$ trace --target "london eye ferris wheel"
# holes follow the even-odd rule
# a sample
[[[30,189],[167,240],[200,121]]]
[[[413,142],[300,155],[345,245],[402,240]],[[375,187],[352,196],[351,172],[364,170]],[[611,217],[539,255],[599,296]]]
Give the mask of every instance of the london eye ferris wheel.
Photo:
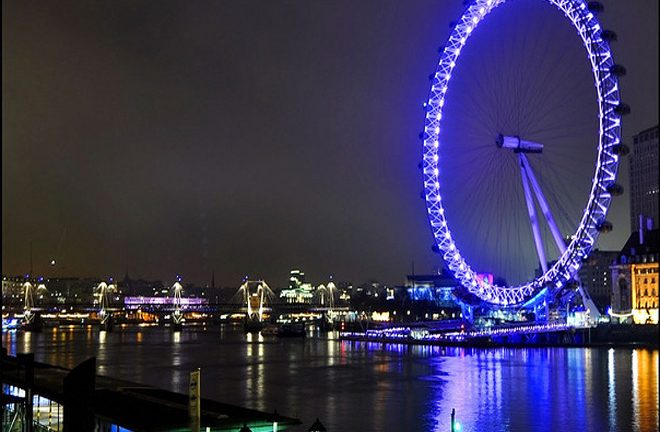
[[[462,286],[488,304],[507,307],[526,304],[543,293],[560,289],[575,277],[580,265],[596,245],[600,233],[613,229],[605,217],[614,196],[623,193],[616,180],[619,157],[628,151],[621,141],[621,117],[629,112],[628,106],[620,101],[618,79],[626,69],[615,63],[609,46],[617,34],[601,27],[597,15],[603,8],[599,3],[580,0],[475,0],[467,4],[460,19],[454,23],[446,45],[442,47],[425,108],[422,169],[425,201],[436,249]]]

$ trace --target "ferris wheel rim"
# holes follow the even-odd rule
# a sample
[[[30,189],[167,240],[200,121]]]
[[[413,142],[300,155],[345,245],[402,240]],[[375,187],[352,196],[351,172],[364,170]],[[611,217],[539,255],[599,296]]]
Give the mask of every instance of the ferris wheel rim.
[[[614,109],[620,104],[617,76],[610,70],[614,65],[609,45],[601,36],[602,30],[595,14],[590,12],[584,0],[545,0],[559,9],[569,20],[581,39],[591,65],[596,88],[599,113],[599,133],[597,157],[588,203],[584,209],[577,229],[571,237],[571,241],[554,265],[534,280],[517,286],[497,286],[479,277],[463,257],[455,244],[445,216],[442,202],[438,163],[441,141],[439,137],[444,102],[452,72],[463,48],[474,30],[488,14],[508,0],[474,0],[465,9],[461,17],[454,26],[440,57],[427,102],[423,139],[423,161],[424,195],[429,220],[436,244],[445,262],[456,278],[467,290],[487,303],[503,306],[514,306],[526,303],[537,296],[547,288],[554,289],[560,288],[574,276],[579,268],[582,260],[588,256],[598,237],[600,225],[604,222],[612,197],[607,188],[615,182],[618,166],[618,157],[613,150],[620,142],[621,119]]]

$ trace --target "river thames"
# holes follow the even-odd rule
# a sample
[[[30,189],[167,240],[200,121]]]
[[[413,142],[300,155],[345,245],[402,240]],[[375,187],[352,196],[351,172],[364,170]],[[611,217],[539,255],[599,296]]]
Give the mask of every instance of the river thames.
[[[202,397],[265,411],[277,409],[280,414],[301,418],[302,426],[289,430],[305,431],[318,416],[329,431],[449,431],[450,413],[454,407],[463,431],[655,431],[658,427],[658,350],[623,348],[587,348],[480,349],[395,345],[341,341],[332,333],[300,339],[282,339],[244,334],[241,327],[227,324],[219,327],[187,327],[181,334],[159,327],[125,327],[105,334],[92,327],[47,328],[42,333],[4,332],[3,344],[10,353],[34,352],[36,360],[70,368],[95,355],[99,374],[183,392],[187,390],[189,372],[199,367],[202,373],[201,386]]]

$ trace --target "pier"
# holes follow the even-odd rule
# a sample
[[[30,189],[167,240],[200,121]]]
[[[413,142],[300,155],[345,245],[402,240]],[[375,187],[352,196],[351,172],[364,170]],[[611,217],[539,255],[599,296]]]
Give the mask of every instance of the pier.
[[[412,325],[385,326],[381,328],[361,331],[341,331],[339,335],[340,340],[422,345],[475,347],[574,347],[612,347],[617,346],[658,348],[658,326],[629,326],[626,332],[621,332],[619,326],[603,325],[593,327],[577,328],[563,323],[527,324],[504,326],[483,329],[447,328],[429,322]]]

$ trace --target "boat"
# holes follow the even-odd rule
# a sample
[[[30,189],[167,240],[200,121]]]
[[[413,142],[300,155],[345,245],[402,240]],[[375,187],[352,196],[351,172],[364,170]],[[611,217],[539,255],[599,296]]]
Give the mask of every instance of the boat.
[[[295,322],[293,323],[287,323],[281,325],[277,334],[278,337],[306,337],[305,324],[302,322]]]
[[[261,330],[261,334],[264,336],[277,336],[280,330],[278,326],[274,325],[267,325]]]
[[[249,320],[249,319],[244,321],[244,331],[247,333],[257,333],[261,331],[265,326],[265,323],[261,321],[255,320]]]
[[[21,323],[19,319],[15,318],[11,318],[5,319],[3,316],[2,321],[2,331],[12,330],[16,330],[20,328],[21,327]]]
[[[318,324],[319,330],[321,332],[326,332],[333,331],[335,330],[335,326],[333,321],[329,319],[324,315],[321,319]]]

